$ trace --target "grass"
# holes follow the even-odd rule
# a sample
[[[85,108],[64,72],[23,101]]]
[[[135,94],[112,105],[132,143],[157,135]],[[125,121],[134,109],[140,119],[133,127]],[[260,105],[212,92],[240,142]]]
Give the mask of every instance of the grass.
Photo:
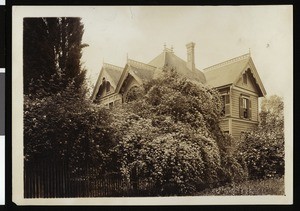
[[[248,180],[244,182],[240,183],[236,183],[230,184],[216,188],[210,189],[206,189],[196,194],[197,195],[284,195],[284,178],[271,178],[273,179],[257,180]]]

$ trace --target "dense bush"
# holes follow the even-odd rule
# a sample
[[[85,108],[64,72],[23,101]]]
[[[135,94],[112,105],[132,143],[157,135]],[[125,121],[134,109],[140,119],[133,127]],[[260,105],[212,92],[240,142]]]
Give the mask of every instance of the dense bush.
[[[109,113],[106,110],[98,106],[92,104],[89,100],[85,99],[84,94],[76,93],[71,85],[66,90],[59,93],[46,96],[42,93],[41,95],[24,95],[24,154],[26,162],[37,162],[43,160],[49,160],[53,162],[58,162],[63,161],[68,163],[73,174],[79,176],[86,175],[89,168],[93,168],[99,171],[105,171],[105,161],[108,148],[112,145],[110,135],[111,134]]]
[[[281,98],[277,96],[271,96],[262,101],[262,109],[260,113],[260,117],[261,121],[256,129],[246,134],[243,143],[240,148],[243,157],[247,165],[248,170],[250,179],[258,179],[265,178],[276,177],[284,175],[284,129],[283,106],[283,102]]]
[[[114,119],[112,125],[117,129],[113,136],[117,146],[113,148],[111,157],[115,158],[115,165],[119,167],[122,175],[127,182],[134,182],[137,178],[145,183],[155,184],[154,195],[168,195],[172,194],[181,195],[190,194],[202,188],[213,186],[221,182],[229,182],[245,178],[245,171],[228,149],[228,146],[231,142],[231,138],[221,132],[218,123],[222,106],[218,92],[200,85],[196,85],[178,76],[175,71],[167,70],[162,78],[151,81],[144,86],[144,95],[117,109],[113,110]]]

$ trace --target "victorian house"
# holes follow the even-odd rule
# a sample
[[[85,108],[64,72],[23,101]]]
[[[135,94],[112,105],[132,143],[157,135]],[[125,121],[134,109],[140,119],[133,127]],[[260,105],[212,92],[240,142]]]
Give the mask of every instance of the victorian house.
[[[252,59],[250,53],[225,61],[207,68],[201,71],[195,67],[194,43],[187,43],[187,59],[186,61],[176,56],[172,48],[170,49],[165,46],[163,52],[147,63],[127,59],[127,63],[124,67],[120,67],[110,64],[104,63],[101,70],[93,91],[91,98],[95,103],[99,103],[111,107],[117,104],[123,103],[127,101],[127,94],[133,89],[154,78],[160,77],[164,66],[175,67],[177,72],[182,76],[195,83],[201,83],[218,89],[222,97],[224,105],[223,108],[223,117],[220,121],[220,125],[223,131],[228,133],[238,140],[243,133],[258,124],[258,98],[267,95],[263,85]]]

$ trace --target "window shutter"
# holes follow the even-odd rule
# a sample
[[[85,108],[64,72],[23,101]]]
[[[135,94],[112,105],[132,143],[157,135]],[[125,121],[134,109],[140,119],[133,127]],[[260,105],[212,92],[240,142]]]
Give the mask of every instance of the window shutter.
[[[225,95],[225,115],[230,115],[230,95]]]
[[[253,118],[252,117],[251,105],[251,101],[249,98],[248,103],[249,101],[248,115],[249,119]]]
[[[242,119],[244,115],[243,114],[243,99],[240,95],[240,100],[239,98],[240,104],[240,116]]]

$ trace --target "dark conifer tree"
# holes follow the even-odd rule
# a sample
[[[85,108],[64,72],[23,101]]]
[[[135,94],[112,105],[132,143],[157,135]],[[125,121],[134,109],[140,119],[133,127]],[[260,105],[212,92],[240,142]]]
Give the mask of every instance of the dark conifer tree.
[[[80,60],[82,55],[82,48],[88,45],[81,44],[84,28],[80,18],[68,18],[65,17],[61,18],[24,18],[24,32],[23,36],[24,42],[23,50],[24,70],[24,94],[36,94],[38,90],[42,90],[45,95],[58,92],[64,89],[72,83],[77,91],[84,86],[86,70],[82,68]]]

